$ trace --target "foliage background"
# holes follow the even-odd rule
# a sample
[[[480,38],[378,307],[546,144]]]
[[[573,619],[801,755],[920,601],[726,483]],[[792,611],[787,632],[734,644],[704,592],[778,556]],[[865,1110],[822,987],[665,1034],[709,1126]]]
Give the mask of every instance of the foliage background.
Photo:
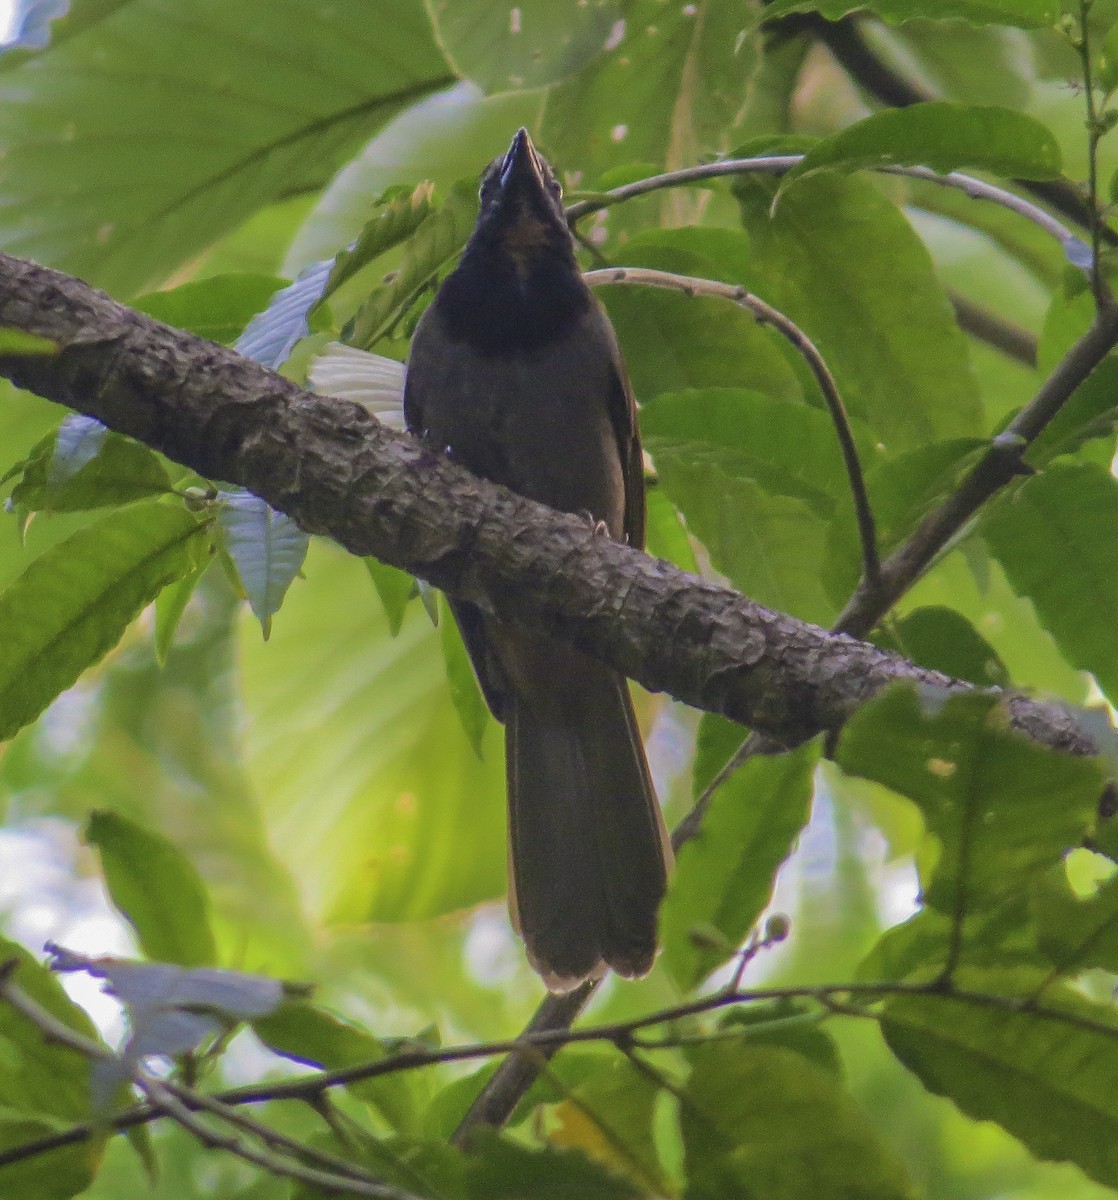
[[[877,105],[804,25],[758,25],[759,9],[726,0],[82,0],[23,4],[22,41],[0,56],[0,247],[76,274],[159,317],[231,343],[276,290],[356,237],[377,212],[429,179],[444,222],[401,238],[334,294],[284,369],[301,376],[376,288],[392,317],[376,350],[402,360],[414,311],[408,272],[446,268],[472,223],[469,179],[526,123],[572,192],[595,191],[716,153],[799,150],[867,116]],[[434,1028],[445,1042],[512,1037],[542,995],[505,919],[501,732],[482,716],[452,628],[436,627],[399,581],[316,542],[264,642],[260,627],[219,570],[193,592],[162,665],[156,615],[148,609],[97,667],[13,738],[0,757],[0,801],[11,858],[39,863],[38,906],[2,885],[8,932],[38,955],[45,935],[88,951],[128,952],[315,981],[317,1001],[383,1040]],[[911,179],[834,171],[777,184],[752,179],[646,196],[584,223],[596,251],[613,261],[744,283],[801,323],[828,358],[856,424],[885,549],[899,542],[1088,326],[1093,298],[1061,247],[1011,213]],[[918,970],[942,961],[952,856],[983,855],[989,909],[1011,932],[973,933],[970,967],[1038,970],[1040,912],[1059,903],[1108,902],[1106,855],[1076,848],[1090,822],[1098,779],[990,736],[983,710],[940,729],[930,713],[874,709],[831,763],[768,780],[751,768],[721,792],[723,825],[687,878],[708,875],[723,890],[714,902],[685,890],[665,917],[670,944],[651,978],[607,985],[594,1002],[592,1020],[615,1021],[676,1003],[728,957],[690,935],[712,922],[740,940],[765,909],[791,916],[792,934],[746,981],[797,987]],[[1014,1097],[1014,1054],[994,1059],[975,1099],[898,1009],[888,1024],[832,1019],[802,1035],[722,1043],[727,1049],[675,1056],[691,1095],[719,1108],[746,1093],[772,1102],[736,1117],[729,1151],[606,1048],[567,1051],[512,1145],[589,1154],[613,1172],[566,1186],[698,1196],[1100,1197],[1118,1185],[1118,1172],[1094,1147],[1111,1138],[1118,1111],[1091,1089],[1045,1090],[1070,1070],[1048,1043],[1026,1084],[1040,1115]],[[858,553],[844,478],[818,398],[801,364],[771,332],[717,301],[608,288],[604,300],[620,333],[656,469],[651,550],[705,568],[762,602],[826,626],[857,581]],[[899,604],[881,637],[925,664],[1079,703],[1114,693],[1115,483],[1111,360],[1034,458],[1047,469],[994,504]],[[919,89],[971,107],[930,129],[932,150],[904,159],[909,131],[886,149],[900,160],[984,168],[997,177],[1089,174],[1081,63],[1055,4],[882,2],[860,28],[870,49]],[[154,1185],[123,1138],[59,1170],[58,1157],[0,1170],[0,1195],[275,1197],[292,1186],[203,1149],[179,1129],[158,1130]],[[360,1094],[342,1109],[363,1128],[394,1139],[384,1156],[421,1194],[457,1194],[430,1146],[443,1143],[475,1082],[458,1067],[399,1076],[369,1110]],[[740,734],[658,696],[639,699],[660,794],[674,819]],[[79,506],[0,521],[0,585],[103,513]],[[0,426],[4,470],[51,436],[61,413],[5,384]],[[950,295],[981,306],[1036,342],[1036,366],[964,333]],[[914,765],[938,739],[973,756],[976,785],[922,796]],[[0,1093],[5,1147],[82,1113],[31,1099],[26,1087]],[[489,1155],[475,1195],[548,1194],[521,1159]],[[1024,859],[1007,831],[978,841],[942,813],[972,804],[1021,824]],[[237,1083],[280,1068],[247,1032],[214,1070]],[[1114,951],[1060,960],[1107,1011]],[[1089,17],[1104,102],[1118,3],[1096,0]],[[72,913],[106,877],[134,928]],[[811,1088],[841,1061],[843,1117]],[[276,1105],[269,1119],[324,1138],[318,1118]],[[1118,166],[1118,142],[1096,129],[1102,189]],[[879,942],[917,908],[920,864],[924,924]],[[992,134],[977,106],[1035,118],[1035,126],[996,118]],[[824,1147],[819,1167],[810,1134],[824,1128],[845,1150]],[[846,4],[778,4],[842,16]],[[548,1160],[548,1170],[579,1172],[581,1159]],[[1083,1049],[1113,1064],[1113,1043]]]

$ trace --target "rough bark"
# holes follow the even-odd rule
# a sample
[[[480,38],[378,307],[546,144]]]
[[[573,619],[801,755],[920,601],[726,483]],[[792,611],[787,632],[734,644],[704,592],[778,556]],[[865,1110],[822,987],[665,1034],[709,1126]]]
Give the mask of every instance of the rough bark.
[[[560,635],[654,690],[790,742],[840,726],[854,709],[894,679],[951,689],[968,686],[863,642],[772,612],[735,593],[597,535],[583,518],[559,514],[475,478],[451,461],[387,430],[357,406],[314,395],[234,352],[135,313],[72,277],[0,254],[0,324],[46,336],[59,344],[58,355],[0,358],[0,373],[33,392],[98,419],[208,477],[245,486],[316,534],[326,534],[354,553],[377,557],[530,628]],[[1013,722],[1040,742],[1077,753],[1091,753],[1091,743],[1063,709],[1012,696],[1008,701]]]

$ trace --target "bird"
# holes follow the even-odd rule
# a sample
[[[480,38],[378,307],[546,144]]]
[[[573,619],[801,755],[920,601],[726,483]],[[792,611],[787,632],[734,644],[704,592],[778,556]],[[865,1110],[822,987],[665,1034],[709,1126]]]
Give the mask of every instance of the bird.
[[[405,376],[404,415],[408,431],[479,476],[566,513],[583,514],[609,537],[643,550],[645,529],[643,458],[632,391],[613,326],[581,277],[556,175],[521,127],[506,154],[495,159],[480,176],[478,221],[455,269],[447,275],[415,328]],[[657,915],[671,864],[671,849],[624,676],[559,640],[533,633],[452,597],[451,604],[487,705],[505,730],[509,847],[509,909],[531,964],[550,991],[564,994],[611,971],[630,979],[648,974],[657,952]]]

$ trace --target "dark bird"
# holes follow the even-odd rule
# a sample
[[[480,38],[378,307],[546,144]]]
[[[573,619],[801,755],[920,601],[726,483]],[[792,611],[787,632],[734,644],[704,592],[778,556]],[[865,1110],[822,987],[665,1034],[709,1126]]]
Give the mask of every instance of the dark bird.
[[[505,157],[496,159],[481,176],[479,221],[457,268],[448,276],[416,329],[407,368],[404,407],[409,430],[479,475],[562,511],[587,514],[615,539],[643,549],[645,518],[642,456],[632,394],[612,325],[580,276],[556,178],[522,127]],[[566,991],[611,969],[630,978],[648,973],[656,953],[656,911],[664,893],[671,852],[624,677],[563,643],[526,633],[461,601],[453,608],[489,707],[505,726],[510,847],[510,909],[534,967],[552,991]]]

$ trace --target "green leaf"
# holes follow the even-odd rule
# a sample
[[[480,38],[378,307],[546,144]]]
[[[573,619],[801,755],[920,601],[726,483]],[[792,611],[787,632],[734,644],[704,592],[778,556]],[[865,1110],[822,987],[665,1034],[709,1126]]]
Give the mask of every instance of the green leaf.
[[[896,651],[918,665],[969,681],[981,687],[1010,687],[1009,673],[997,652],[966,617],[954,610],[943,606],[929,606],[915,609],[876,633],[872,639],[879,646]]]
[[[40,555],[8,589],[0,594],[0,627],[8,632],[0,645],[0,738],[6,738],[34,718],[87,668],[97,662],[120,638],[128,624],[163,587],[198,568],[211,538],[206,525],[179,507],[152,502],[116,512],[84,528]]]
[[[753,757],[716,792],[698,833],[681,848],[661,912],[661,930],[666,964],[680,987],[692,990],[739,947],[770,900],[777,869],[789,853],[808,817],[813,791],[813,773],[820,752],[817,742],[786,754]],[[695,936],[696,931],[715,930],[722,940]]]
[[[0,1152],[60,1131],[90,1116],[90,1061],[78,1052],[47,1040],[39,1028],[6,1003],[0,1006]],[[0,1167],[0,1195],[65,1200],[89,1187],[103,1151],[105,1135],[99,1135],[81,1144],[64,1147],[16,1164]],[[13,982],[60,1022],[86,1038],[101,1042],[85,1012],[69,999],[56,977],[17,943],[0,937],[0,961],[18,960]]]
[[[116,813],[104,810],[92,812],[83,834],[85,841],[98,849],[102,871],[112,902],[134,927],[141,949],[148,958],[190,967],[215,963],[216,951],[210,924],[210,901],[197,868],[174,843]]]
[[[680,1114],[689,1183],[688,1196],[700,1200],[800,1200],[808,1196],[831,1197],[837,1200],[901,1200],[915,1195],[902,1164],[879,1139],[871,1123],[831,1071],[782,1046],[761,1044],[746,1039],[698,1048]]]
[[[786,494],[776,494],[753,478],[760,473],[755,461],[721,448],[657,438],[649,440],[662,490],[682,514],[690,531],[705,545],[712,565],[746,595],[770,607],[822,625],[828,624],[837,611],[820,586],[817,563],[822,559],[827,521],[818,514],[818,493],[806,500],[786,493],[797,490],[793,476],[785,474],[779,484]],[[766,476],[765,486],[774,481]]]
[[[413,235],[432,211],[432,185],[426,181],[410,191],[405,188],[392,188],[375,202],[373,215],[367,219],[353,245],[337,252],[320,299],[326,299],[362,269],[387,251]]]
[[[1106,469],[1092,464],[1055,464],[1026,482],[986,513],[980,529],[1017,594],[1031,599],[1041,623],[1052,633],[1070,664],[1093,673],[1102,689],[1113,700],[1118,698],[1118,627],[1111,617],[1118,606],[1118,484]]]
[[[280,1006],[273,1014],[253,1020],[253,1029],[265,1045],[286,1058],[324,1070],[337,1070],[382,1060],[390,1053],[384,1042],[361,1029],[308,1002],[291,1000]],[[423,1117],[426,1089],[416,1072],[401,1072],[393,1075],[359,1081],[346,1086],[349,1092],[377,1109],[393,1128],[402,1132],[417,1131]]]
[[[383,337],[432,283],[437,273],[456,257],[473,231],[477,214],[477,197],[474,182],[456,186],[444,207],[428,214],[405,244],[401,261],[389,281],[374,290],[346,328],[344,340],[363,349],[370,349]]]
[[[804,391],[779,339],[757,324],[749,312],[726,300],[709,297],[689,297],[673,290],[619,285],[596,288],[613,324],[624,352],[633,389],[642,405],[661,393],[693,388],[744,387],[775,399],[800,400]],[[641,234],[624,245],[624,263],[714,279],[731,273],[733,282],[741,282],[739,270],[727,271],[727,266],[747,258],[745,238],[730,231],[683,229]]]
[[[1118,357],[1107,356],[1077,389],[1029,448],[1028,461],[1033,465],[1045,465],[1055,457],[1073,453],[1091,439],[1113,437],[1118,424]]]
[[[10,202],[0,219],[0,239],[8,250],[65,269],[122,294],[151,284],[264,206],[284,196],[322,186],[362,143],[403,107],[452,81],[419,0],[384,0],[371,26],[365,0],[342,0],[310,21],[300,3],[251,0],[221,9],[201,0],[183,0],[172,23],[152,0],[134,0],[125,4],[85,6],[80,34],[57,38],[40,53],[6,56],[0,138]]]
[[[1114,973],[1118,968],[1118,876],[1113,876],[1099,887],[1093,896],[1081,899],[1070,889],[1065,872],[1061,869],[1038,878],[1033,897],[1033,912],[1038,929],[1040,946],[1061,973],[1097,967]]]
[[[765,8],[765,19],[769,20],[795,12],[816,11],[831,20],[838,20],[850,13],[868,8],[887,21],[898,22],[916,18],[942,20],[959,19],[978,24],[992,23],[1013,25],[1023,28],[1041,28],[1055,24],[1061,14],[1058,0],[870,0],[869,4],[846,0],[775,0]]]
[[[289,517],[273,509],[264,501],[246,490],[219,493],[218,519],[223,533],[223,545],[233,563],[253,613],[260,622],[265,640],[269,637],[272,617],[280,608],[290,585],[300,573],[309,545],[309,538]]]
[[[602,52],[613,25],[622,16],[622,6],[613,0],[593,0],[589,3],[572,0],[527,0],[511,10],[503,0],[446,0],[431,9],[437,39],[458,74],[480,85],[488,93],[539,87],[571,76]]]
[[[154,647],[156,660],[161,667],[165,666],[181,619],[202,577],[209,565],[208,561],[196,570],[164,588],[156,598],[154,603],[155,621]]]
[[[1118,1186],[1118,1116],[1115,1111],[1113,1082],[1118,1066],[1118,1022],[1110,1005],[1095,1004],[1057,983],[1046,986],[1043,972],[964,970],[957,979],[958,989],[999,998],[985,1004],[950,992],[895,997],[886,1002],[881,1027],[891,1049],[931,1092],[949,1097],[963,1112],[978,1120],[993,1120],[1022,1141],[1033,1155],[1043,1160],[1072,1161],[1093,1179],[1108,1186]]]
[[[371,557],[367,557],[363,560],[383,606],[389,629],[394,638],[399,632],[406,612],[407,603],[415,593],[415,580],[407,573]]]
[[[126,504],[148,497],[167,494],[172,488],[172,482],[159,456],[139,442],[112,432],[87,418],[67,418],[57,430],[38,444],[24,464],[21,478],[12,491],[12,504],[27,511],[71,512]]]
[[[630,1200],[640,1194],[632,1184],[595,1163],[580,1152],[551,1149],[533,1150],[485,1130],[478,1130],[479,1135],[471,1144],[472,1155],[468,1175],[468,1192],[471,1200],[522,1200],[525,1195],[540,1200]]]
[[[1105,776],[1100,762],[1055,752],[1012,732],[996,696],[960,692],[923,707],[914,688],[897,686],[859,710],[845,726],[836,761],[846,772],[873,779],[916,801],[939,855],[923,891],[926,904],[957,921],[1022,892],[1037,873],[1057,863],[1068,849],[1080,844],[1093,819]]]
[[[575,77],[551,88],[540,125],[541,143],[565,172],[580,171],[584,180],[596,180],[609,168],[636,162],[656,163],[696,161],[701,150],[724,144],[741,119],[751,76],[761,58],[758,37],[742,31],[750,12],[735,4],[696,6],[661,3],[657,0],[639,0],[624,7],[625,21],[608,40],[607,47]]]
[[[754,254],[754,291],[794,320],[813,341],[834,373],[848,411],[866,421],[893,453],[943,439],[978,435],[981,431],[981,408],[967,349],[927,251],[903,215],[866,180],[823,174],[805,180],[789,193],[770,218],[771,185],[745,179],[734,182]]]
[[[698,574],[699,570],[693,546],[679,514],[668,498],[657,487],[651,486],[646,493],[646,550],[650,555],[667,560],[683,570]]]
[[[476,754],[482,757],[484,734],[490,718],[489,710],[458,627],[444,596],[439,601],[440,618],[439,623],[440,637],[450,694],[460,723]]]
[[[203,280],[186,283],[171,289],[147,294],[133,301],[131,307],[165,323],[225,345],[232,345],[255,315],[265,308],[275,293],[287,285],[287,281],[276,276],[250,273],[216,275]]]
[[[58,343],[50,339],[14,327],[0,326],[0,355],[9,356],[53,356],[59,353],[60,347]]]
[[[1005,108],[934,101],[879,112],[821,141],[782,179],[777,200],[797,181],[823,170],[849,171],[873,167],[923,165],[945,174],[964,167],[1017,178],[1050,179],[1059,176],[1061,163],[1060,149],[1052,133],[1042,124],[1024,114]]]
[[[660,394],[641,408],[640,425],[650,451],[663,440],[679,445],[707,445],[735,452],[755,467],[757,480],[774,492],[816,498],[820,490],[849,510],[849,483],[831,419],[823,410],[742,389],[707,388]],[[863,461],[873,462],[875,451],[871,434],[855,422],[855,438]],[[828,513],[832,507],[824,501],[819,506]]]

